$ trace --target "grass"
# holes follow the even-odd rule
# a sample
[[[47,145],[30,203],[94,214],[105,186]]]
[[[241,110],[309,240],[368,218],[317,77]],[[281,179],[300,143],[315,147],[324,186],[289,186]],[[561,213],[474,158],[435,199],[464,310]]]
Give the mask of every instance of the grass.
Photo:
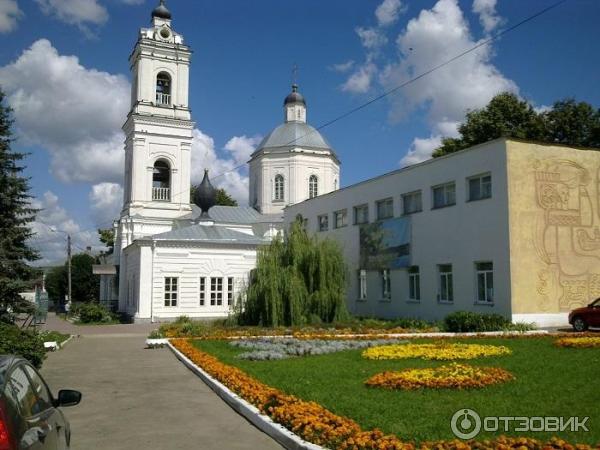
[[[353,419],[365,429],[380,428],[386,433],[393,433],[405,440],[419,442],[423,441],[454,438],[450,428],[450,419],[458,409],[471,408],[483,416],[569,416],[590,417],[587,423],[589,432],[545,432],[527,433],[529,437],[544,440],[556,435],[573,443],[585,443],[594,445],[600,443],[600,390],[597,385],[600,362],[600,351],[593,349],[568,349],[555,347],[551,337],[524,338],[486,338],[483,343],[504,345],[512,349],[512,355],[471,360],[470,364],[502,367],[515,374],[516,380],[503,385],[491,386],[483,389],[461,391],[447,390],[390,391],[365,387],[363,383],[370,376],[383,371],[414,367],[429,367],[443,364],[439,362],[419,360],[376,361],[363,359],[360,350],[276,361],[249,361],[237,359],[236,355],[243,351],[223,341],[194,341],[197,347],[217,357],[223,362],[238,367],[266,384],[303,399],[316,401],[333,412]],[[490,438],[502,434],[519,436],[525,433],[482,433],[476,439]],[[462,339],[456,342],[482,343],[481,339]],[[425,338],[413,342],[432,342]]]
[[[56,343],[61,344],[65,341],[70,337],[70,334],[66,334],[55,331],[41,331],[40,334],[45,342],[58,342]]]

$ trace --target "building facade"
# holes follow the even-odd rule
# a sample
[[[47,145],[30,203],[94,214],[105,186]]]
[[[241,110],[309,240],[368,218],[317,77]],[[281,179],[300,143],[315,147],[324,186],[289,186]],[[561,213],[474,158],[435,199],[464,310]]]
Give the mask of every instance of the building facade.
[[[506,139],[498,139],[460,152],[395,171],[286,208],[285,213],[286,225],[301,215],[309,231],[339,241],[349,268],[347,300],[351,312],[358,315],[384,317],[418,317],[431,320],[441,319],[449,313],[460,310],[501,314],[515,321],[535,322],[541,325],[566,324],[568,311],[600,296],[600,152]]]

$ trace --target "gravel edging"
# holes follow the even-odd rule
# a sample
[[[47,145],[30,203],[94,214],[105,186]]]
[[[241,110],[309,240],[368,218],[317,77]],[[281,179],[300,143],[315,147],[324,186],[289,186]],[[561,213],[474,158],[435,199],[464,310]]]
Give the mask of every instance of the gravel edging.
[[[168,346],[178,359],[193,372],[232,408],[259,429],[268,435],[284,447],[291,450],[325,450],[325,448],[305,441],[298,436],[260,412],[257,408],[233,392],[224,385],[211,376],[168,342]]]

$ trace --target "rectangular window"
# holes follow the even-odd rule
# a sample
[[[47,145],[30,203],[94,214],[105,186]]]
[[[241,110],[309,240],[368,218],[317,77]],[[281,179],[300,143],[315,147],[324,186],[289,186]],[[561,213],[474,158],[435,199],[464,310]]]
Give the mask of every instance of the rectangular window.
[[[402,195],[403,205],[403,214],[406,215],[411,214],[422,211],[422,195],[420,190]]]
[[[367,271],[362,269],[360,269],[358,275],[358,284],[359,288],[358,297],[361,300],[366,300],[367,298]]]
[[[334,225],[336,229],[341,228],[347,226],[347,211],[345,208],[344,210],[340,210],[335,212],[334,215]]]
[[[211,306],[222,306],[223,302],[223,278],[219,277],[211,277],[211,294],[210,292],[211,297],[210,302]]]
[[[438,266],[439,280],[439,289],[438,300],[441,302],[453,302],[453,285],[452,264],[444,264]]]
[[[327,231],[328,229],[328,216],[329,215],[326,214],[318,216],[318,219],[319,231]]]
[[[390,270],[388,269],[384,269],[381,271],[382,291],[382,298],[385,299],[391,299],[391,287]]]
[[[469,201],[479,200],[489,198],[491,198],[492,194],[492,182],[490,174],[483,175],[474,177],[468,179],[469,195]]]
[[[354,206],[354,224],[358,225],[361,224],[365,224],[369,222],[369,209],[367,204],[363,204],[365,205]]]
[[[164,306],[169,307],[173,307],[177,306],[178,294],[178,277],[165,277],[164,282]]]
[[[388,198],[376,202],[377,220],[381,220],[393,217],[393,198]]]
[[[408,269],[409,279],[409,300],[416,301],[420,301],[420,273],[419,266],[412,266]]]
[[[443,185],[432,187],[433,197],[433,207],[432,209],[455,205],[456,201],[455,194],[455,183],[451,182]]]
[[[200,306],[204,306],[206,301],[206,278],[204,277],[200,277],[199,294],[199,302]]]
[[[476,264],[477,296],[477,301],[483,303],[493,303],[493,262],[482,262]]]
[[[228,277],[227,280],[227,303],[230,307],[231,306],[233,305],[234,297],[234,278],[232,277]]]

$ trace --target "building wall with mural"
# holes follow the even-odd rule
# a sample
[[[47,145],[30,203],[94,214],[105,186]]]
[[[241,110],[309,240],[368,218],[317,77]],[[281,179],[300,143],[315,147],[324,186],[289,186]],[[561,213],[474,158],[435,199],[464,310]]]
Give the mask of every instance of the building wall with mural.
[[[587,304],[600,296],[600,151],[577,149],[561,146],[543,145],[509,140],[507,144],[507,154],[509,181],[509,200],[512,309],[514,317],[525,320],[533,316],[538,322],[564,320],[570,310]]]

